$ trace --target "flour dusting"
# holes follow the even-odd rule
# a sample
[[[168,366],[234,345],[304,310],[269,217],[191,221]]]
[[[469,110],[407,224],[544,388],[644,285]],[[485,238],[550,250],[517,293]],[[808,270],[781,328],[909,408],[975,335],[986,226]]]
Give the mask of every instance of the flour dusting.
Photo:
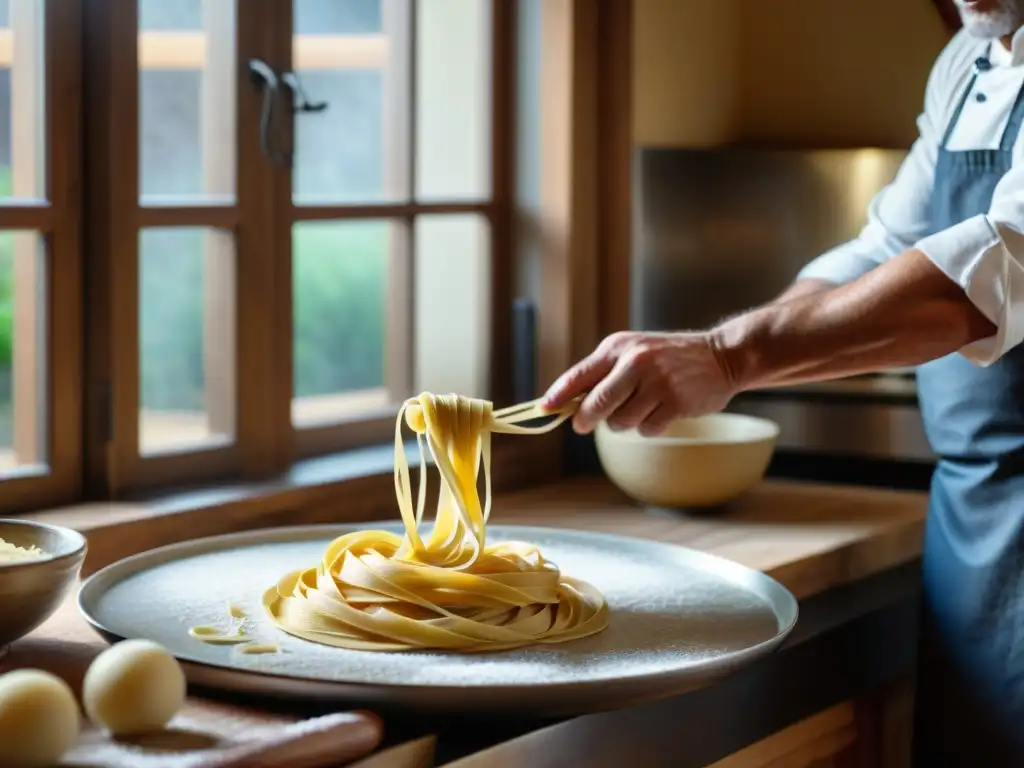
[[[491,540],[527,539],[536,545],[568,575],[591,583],[605,595],[611,611],[610,625],[604,632],[578,641],[484,654],[466,654],[425,651],[393,653],[358,651],[322,646],[286,635],[270,623],[260,604],[261,593],[289,571],[317,564],[329,540],[323,538],[258,544],[201,554],[169,562],[129,576],[111,587],[90,607],[94,619],[121,637],[155,639],[180,658],[255,672],[338,682],[384,685],[463,686],[559,684],[674,671],[715,660],[774,638],[781,628],[769,602],[738,584],[682,563],[675,548],[663,545],[619,544],[609,537],[542,529],[495,526],[487,531]],[[246,634],[256,643],[280,646],[279,654],[242,654],[237,647],[207,645],[189,636],[190,626],[225,623],[226,603],[245,615]]]

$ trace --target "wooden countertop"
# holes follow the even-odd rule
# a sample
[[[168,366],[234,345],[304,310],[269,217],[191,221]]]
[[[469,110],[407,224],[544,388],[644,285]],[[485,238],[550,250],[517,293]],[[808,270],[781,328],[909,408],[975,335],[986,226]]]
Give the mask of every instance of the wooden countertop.
[[[508,496],[497,502],[491,519],[500,522],[561,527],[611,533],[673,543],[721,556],[767,573],[787,587],[800,599],[915,559],[921,552],[927,497],[924,493],[798,482],[766,481],[735,502],[726,512],[691,513],[641,508],[601,478],[575,478]]]
[[[640,508],[601,478],[576,478],[496,498],[492,521],[607,532],[668,542],[715,554],[768,573],[803,598],[913,560],[920,554],[926,506],[925,494],[858,487],[767,481],[735,502],[728,511],[700,514]],[[50,668],[77,686],[90,659],[107,646],[79,616],[72,598],[45,624],[13,647],[0,669],[25,666]],[[191,698],[188,707],[196,715],[238,715],[242,708]],[[246,710],[247,715],[273,722],[280,717]]]

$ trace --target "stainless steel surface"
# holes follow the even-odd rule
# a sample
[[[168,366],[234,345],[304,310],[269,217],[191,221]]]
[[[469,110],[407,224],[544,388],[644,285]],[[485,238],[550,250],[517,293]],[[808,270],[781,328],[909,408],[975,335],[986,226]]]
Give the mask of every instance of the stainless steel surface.
[[[635,226],[631,318],[633,328],[656,330],[708,327],[731,314],[771,300],[790,284],[801,267],[813,258],[857,235],[864,224],[870,199],[895,177],[906,151],[867,149],[806,151],[732,148],[710,149],[641,149],[635,157]],[[771,419],[782,427],[779,448],[903,459],[933,459],[921,424],[912,369],[895,369],[883,375],[779,389],[790,397],[742,399],[732,410]],[[835,402],[825,402],[823,395],[836,395]]]
[[[183,662],[191,682],[229,690],[429,711],[526,711],[535,716],[564,715],[607,709],[683,692],[752,662],[776,649],[797,622],[798,603],[789,591],[764,574],[715,556],[661,543],[586,532],[496,525],[488,531],[493,539],[535,542],[564,572],[591,582],[604,593],[611,609],[611,625],[602,633],[579,641],[499,653],[470,655],[435,652],[376,653],[330,648],[291,637],[273,627],[258,608],[261,592],[288,571],[317,563],[330,539],[368,524],[263,530],[186,542],[146,552],[103,569],[83,583],[78,602],[83,615],[109,639],[146,637],[163,644]],[[241,655],[236,648],[206,645],[188,636],[189,626],[225,622],[228,602],[244,608],[252,619],[251,635],[281,645],[281,655]],[[369,524],[375,528],[398,530],[395,524]]]
[[[88,547],[85,538],[78,532],[65,528],[23,520],[0,520],[0,539],[23,548],[36,546],[48,555],[44,558],[5,564],[0,563],[0,658],[4,655],[7,646],[38,627],[57,610],[76,582]]]
[[[654,330],[705,327],[725,316],[772,299],[791,282],[800,268],[816,256],[856,235],[865,223],[868,204],[874,194],[893,179],[906,152],[870,149],[806,151],[743,149],[640,149],[635,157],[635,233],[632,320],[634,328]]]
[[[824,394],[858,396],[865,398],[891,398],[895,400],[916,400],[917,394],[916,381],[911,378],[879,375],[868,377],[852,377],[829,381],[815,382],[775,387],[764,391],[773,392],[783,392],[795,395],[804,394]]]
[[[874,403],[869,404],[846,400],[841,402],[795,398],[740,397],[729,406],[730,411],[771,419],[780,425],[778,449],[862,456],[872,458],[900,460],[931,461],[936,459],[926,437],[918,408],[910,405]]]

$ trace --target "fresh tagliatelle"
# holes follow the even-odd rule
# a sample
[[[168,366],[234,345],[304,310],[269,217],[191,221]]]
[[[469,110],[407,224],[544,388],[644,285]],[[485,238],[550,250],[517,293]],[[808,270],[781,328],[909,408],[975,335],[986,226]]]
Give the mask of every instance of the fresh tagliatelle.
[[[485,536],[491,505],[491,433],[538,434],[552,430],[574,413],[577,402],[555,413],[542,412],[536,401],[494,411],[490,402],[456,395],[440,396],[424,393],[403,403],[396,423],[394,469],[397,500],[405,531],[404,536],[384,530],[368,530],[342,535],[329,544],[318,566],[290,573],[263,594],[263,605],[273,622],[284,632],[313,642],[349,649],[384,651],[431,649],[464,652],[503,650],[535,644],[564,642],[601,632],[609,623],[609,611],[602,594],[591,585],[566,576],[533,545],[521,542],[488,543]],[[442,477],[435,519],[429,534],[421,532],[427,496],[425,442]],[[416,434],[420,456],[419,486],[415,507],[402,436],[403,422]],[[524,422],[547,416],[553,419],[542,426],[522,426]],[[484,475],[483,501],[477,486],[481,463]]]

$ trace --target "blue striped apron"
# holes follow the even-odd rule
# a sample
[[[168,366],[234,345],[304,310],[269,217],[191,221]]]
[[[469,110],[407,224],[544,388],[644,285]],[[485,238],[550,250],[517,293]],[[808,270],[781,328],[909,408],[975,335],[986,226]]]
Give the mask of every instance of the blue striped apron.
[[[932,481],[923,560],[924,604],[921,658],[918,679],[915,738],[915,765],[921,768],[1024,768],[1024,345],[1018,346],[990,367],[981,368],[956,353],[918,368],[919,397],[927,435],[939,459]],[[988,211],[996,185],[1012,166],[1012,150],[1024,121],[1024,89],[1017,97],[998,149],[955,151],[947,149],[949,139],[978,78],[976,71],[948,125],[938,154],[931,214],[936,232]]]

